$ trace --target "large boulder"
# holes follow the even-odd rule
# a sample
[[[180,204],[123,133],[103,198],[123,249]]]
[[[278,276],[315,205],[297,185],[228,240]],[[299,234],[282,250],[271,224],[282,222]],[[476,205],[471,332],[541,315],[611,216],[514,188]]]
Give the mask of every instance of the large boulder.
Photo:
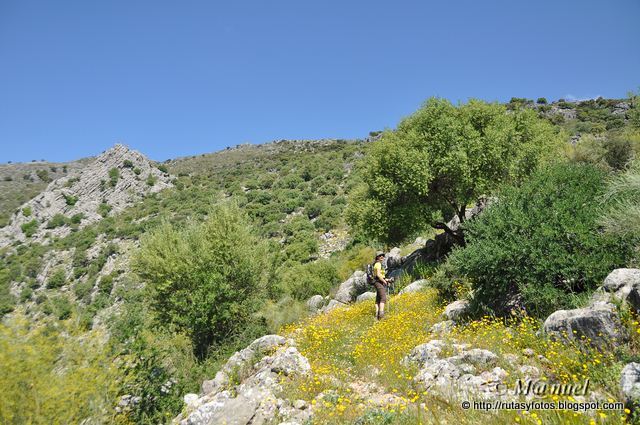
[[[344,304],[350,303],[356,300],[357,296],[365,292],[369,289],[365,272],[361,271],[355,271],[352,276],[340,285],[334,299]]]
[[[470,305],[469,301],[465,300],[458,300],[453,302],[446,306],[443,314],[448,320],[452,320],[454,322],[458,322],[465,318],[469,314],[470,310]]]
[[[586,341],[597,347],[602,348],[621,341],[626,341],[628,337],[626,330],[622,325],[616,309],[612,304],[604,303],[597,303],[588,307],[584,308],[569,310],[559,310],[550,315],[545,321],[543,326],[546,333],[554,337],[571,340]]]
[[[376,298],[376,293],[374,292],[365,292],[357,297],[357,302],[373,300],[377,299]]]
[[[620,382],[621,390],[626,406],[636,406],[640,401],[640,363],[629,363],[622,369]]]
[[[228,379],[224,388],[220,387],[215,388],[210,392],[199,397],[192,394],[185,396],[185,410],[172,422],[187,425],[231,424],[240,425],[271,423],[277,419],[303,423],[309,420],[311,414],[305,405],[278,398],[282,392],[282,383],[284,379],[307,375],[312,370],[308,361],[294,346],[284,345],[288,341],[276,335],[268,335],[257,340],[230,358],[221,371],[229,375],[228,367],[234,367],[234,380]],[[244,373],[238,371],[237,367],[243,367]],[[270,351],[270,355],[262,356]]]
[[[202,382],[201,389],[201,394],[207,394],[221,390],[230,384],[230,376],[241,374],[251,367],[253,362],[264,354],[284,345],[288,341],[284,337],[277,335],[266,335],[255,340],[248,346],[244,349],[237,352],[232,355],[225,364],[216,374],[213,380],[207,380]]]
[[[629,304],[636,311],[640,310],[640,269],[626,268],[621,268],[612,271],[605,279],[603,286],[603,290],[614,295],[618,299]]]
[[[411,283],[404,288],[398,293],[401,293],[399,294],[416,292],[420,290],[428,285],[428,280],[424,279],[420,279]]]
[[[306,304],[309,311],[314,312],[318,311],[319,309],[323,307],[325,301],[323,296],[321,295],[315,295],[308,299],[308,300]]]

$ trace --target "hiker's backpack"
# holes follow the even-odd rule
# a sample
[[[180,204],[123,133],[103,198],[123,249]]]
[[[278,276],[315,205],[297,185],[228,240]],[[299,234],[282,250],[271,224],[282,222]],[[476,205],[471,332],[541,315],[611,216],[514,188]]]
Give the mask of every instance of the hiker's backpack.
[[[375,278],[372,264],[367,264],[366,269],[366,273],[367,283],[373,285],[375,281]]]

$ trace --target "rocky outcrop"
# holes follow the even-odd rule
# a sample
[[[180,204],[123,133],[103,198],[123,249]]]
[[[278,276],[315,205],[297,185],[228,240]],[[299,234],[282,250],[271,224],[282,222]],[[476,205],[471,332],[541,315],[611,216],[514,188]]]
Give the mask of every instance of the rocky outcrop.
[[[234,354],[217,374],[214,380],[203,382],[201,395],[191,394],[184,395],[185,409],[183,413],[174,419],[173,423],[184,425],[199,425],[230,424],[243,425],[252,424],[256,425],[269,423],[277,417],[281,421],[290,421],[302,423],[308,420],[311,414],[306,402],[299,400],[293,401],[279,398],[282,380],[309,374],[311,369],[308,360],[298,352],[292,341],[277,335],[268,335],[255,340],[246,348]]]
[[[376,298],[376,293],[374,292],[365,292],[357,297],[357,302],[373,300],[377,299]]]
[[[619,300],[627,304],[636,311],[640,311],[640,269],[626,268],[621,268],[613,271],[606,277],[602,287],[603,291],[610,294]]]
[[[443,314],[446,319],[450,320],[457,323],[461,321],[469,314],[470,310],[470,305],[469,301],[465,300],[458,300],[453,302],[446,306]]]
[[[424,288],[428,285],[428,280],[424,279],[420,279],[411,283],[401,290],[400,290],[399,294],[409,293],[416,292]]]
[[[414,381],[428,391],[434,391],[449,396],[461,395],[468,392],[480,397],[489,398],[500,395],[497,390],[498,386],[503,384],[507,376],[507,371],[497,366],[498,355],[488,350],[472,348],[465,344],[453,344],[450,348],[446,342],[436,339],[415,347],[404,360],[405,364],[412,363],[418,366],[421,370],[414,376]],[[441,355],[452,350],[456,353],[445,357]]]
[[[334,297],[335,300],[341,303],[345,304],[353,302],[356,300],[357,296],[367,291],[370,287],[367,282],[366,275],[363,271],[355,271],[352,276],[340,285]]]
[[[105,216],[119,212],[150,193],[154,193],[171,186],[171,176],[159,169],[141,154],[122,145],[116,145],[97,157],[84,167],[51,182],[43,192],[23,205],[12,217],[10,224],[0,230],[0,247],[5,246],[16,240],[23,241],[28,238],[43,243],[48,241],[47,236],[56,237],[64,237],[70,233],[72,224],[80,228],[100,220]]]
[[[308,299],[306,304],[309,311],[314,312],[316,312],[324,306],[325,300],[323,296],[321,295],[315,295]]]
[[[546,333],[555,338],[588,342],[597,347],[602,348],[621,342],[626,341],[628,337],[626,330],[622,325],[617,310],[613,304],[598,302],[587,307],[578,309],[568,310],[559,310],[550,315],[545,321],[543,326]]]
[[[620,386],[625,404],[630,407],[636,407],[640,401],[640,363],[633,362],[626,365],[623,369],[621,373]]]

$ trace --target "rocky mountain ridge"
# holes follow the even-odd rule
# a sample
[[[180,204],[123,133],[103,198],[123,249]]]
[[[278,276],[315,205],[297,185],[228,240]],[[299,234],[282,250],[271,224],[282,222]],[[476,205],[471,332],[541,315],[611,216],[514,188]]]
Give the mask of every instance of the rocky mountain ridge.
[[[9,246],[12,242],[29,240],[45,243],[53,237],[64,237],[71,232],[72,227],[81,228],[123,210],[148,194],[155,193],[172,186],[170,174],[162,171],[143,155],[121,144],[117,144],[101,154],[87,165],[51,182],[43,192],[24,204],[12,216],[9,225],[0,230],[0,247]]]

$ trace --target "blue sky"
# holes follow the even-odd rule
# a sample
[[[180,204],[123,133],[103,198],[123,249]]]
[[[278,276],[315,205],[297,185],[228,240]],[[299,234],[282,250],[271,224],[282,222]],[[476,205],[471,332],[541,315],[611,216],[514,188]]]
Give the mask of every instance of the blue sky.
[[[0,162],[39,159],[62,161],[96,154],[120,141],[158,160],[213,151],[240,143],[260,143],[276,139],[350,138],[365,137],[369,131],[395,126],[400,119],[415,110],[430,95],[462,102],[471,97],[504,102],[512,97],[623,97],[640,86],[640,2],[636,0],[582,0],[332,1],[163,1],[155,0],[63,1],[0,0]]]

